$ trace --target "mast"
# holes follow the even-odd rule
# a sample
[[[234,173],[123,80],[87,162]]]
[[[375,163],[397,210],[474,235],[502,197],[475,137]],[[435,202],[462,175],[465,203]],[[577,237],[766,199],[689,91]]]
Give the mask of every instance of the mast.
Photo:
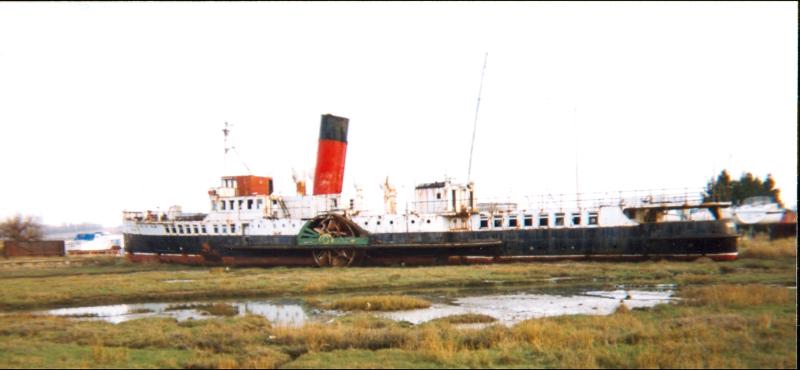
[[[576,134],[575,139],[575,179],[576,199],[577,207],[580,212],[581,206],[581,195],[579,185],[579,169],[578,164],[579,158],[578,154],[579,154],[578,132],[577,115],[577,107],[573,107],[573,121],[574,129]]]
[[[469,163],[468,170],[467,183],[469,183],[471,179],[471,169],[475,138],[477,125],[478,115],[479,108],[481,99],[482,88],[485,71],[488,57],[488,53],[489,52],[485,53],[485,58],[481,76],[481,79],[477,101],[476,110],[473,128],[473,132],[470,150]]]
[[[249,174],[253,173],[252,172],[249,167],[236,149],[236,147],[232,145],[229,145],[229,136],[231,131],[230,128],[234,125],[230,124],[230,126],[226,120],[225,125],[222,131],[224,135],[224,154],[223,173],[227,174],[228,166],[228,151],[233,150],[239,158],[242,164]]]
[[[225,126],[222,131],[223,131],[224,137],[224,145],[223,168],[223,175],[228,175],[227,172],[228,153],[230,149],[228,145],[228,139],[230,132],[229,125],[227,121],[226,120],[225,125]]]

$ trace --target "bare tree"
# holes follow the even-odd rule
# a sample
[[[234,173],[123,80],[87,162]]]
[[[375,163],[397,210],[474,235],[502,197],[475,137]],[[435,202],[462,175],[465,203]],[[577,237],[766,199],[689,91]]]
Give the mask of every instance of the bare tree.
[[[36,219],[31,216],[22,216],[19,214],[8,218],[1,223],[0,224],[0,238],[20,242],[34,241],[41,240],[43,236],[43,229],[41,224]]]

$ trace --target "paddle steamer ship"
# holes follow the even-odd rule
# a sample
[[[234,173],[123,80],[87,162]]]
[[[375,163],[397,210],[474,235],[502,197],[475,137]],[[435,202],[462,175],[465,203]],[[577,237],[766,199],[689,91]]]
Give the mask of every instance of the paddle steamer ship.
[[[448,180],[420,184],[415,187],[414,200],[406,210],[397,211],[395,190],[388,181],[383,185],[385,208],[381,213],[367,212],[360,197],[345,199],[342,194],[349,119],[332,115],[322,115],[312,194],[306,195],[305,181],[297,180],[296,195],[281,195],[274,193],[272,178],[251,175],[222,177],[220,185],[209,190],[210,211],[206,213],[185,213],[176,205],[167,212],[123,212],[125,251],[131,260],[217,265],[287,265],[350,266],[362,264],[449,264],[576,259],[627,260],[660,259],[692,259],[707,257],[716,260],[731,260],[737,257],[737,235],[727,209],[731,203],[718,202],[706,203],[689,196],[654,196],[601,202],[575,209],[530,207],[508,202],[478,203],[474,182],[458,183]]]

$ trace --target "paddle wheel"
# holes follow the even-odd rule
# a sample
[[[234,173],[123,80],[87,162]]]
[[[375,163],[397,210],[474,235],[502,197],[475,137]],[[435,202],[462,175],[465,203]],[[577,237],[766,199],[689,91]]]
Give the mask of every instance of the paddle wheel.
[[[314,260],[319,267],[345,267],[356,265],[363,256],[364,249],[369,243],[368,233],[353,222],[342,215],[330,213],[316,217],[305,224],[298,235],[298,245],[313,247],[312,253]]]

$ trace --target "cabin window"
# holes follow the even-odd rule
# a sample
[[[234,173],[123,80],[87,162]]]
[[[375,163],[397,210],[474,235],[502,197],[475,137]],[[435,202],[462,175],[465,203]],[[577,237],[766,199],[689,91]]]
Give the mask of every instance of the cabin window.
[[[555,226],[564,226],[565,218],[565,214],[563,213],[556,213],[555,216]]]
[[[230,210],[234,210],[235,209],[234,206],[234,200],[230,200],[229,202],[229,206]]]
[[[238,209],[241,210],[245,208],[243,208],[244,200],[240,199],[239,201],[238,199]]]
[[[573,213],[572,216],[572,224],[575,225],[580,225],[581,221],[581,218],[579,213]]]
[[[415,220],[411,220],[411,223],[414,224],[415,224]]]
[[[428,224],[432,223],[431,222],[430,219],[426,220],[427,225]]]
[[[349,204],[350,202],[350,209],[353,210],[354,210],[354,199],[350,199]]]
[[[213,230],[214,234],[219,234],[219,229],[218,225],[214,224],[216,225],[213,225]]]
[[[253,199],[248,199],[247,202],[247,208],[248,210],[252,210],[253,208]]]
[[[382,223],[379,221],[377,221],[376,224],[379,225]]]
[[[441,193],[436,192],[438,193],[436,193],[436,197],[437,201],[439,199],[441,199]]]
[[[165,225],[164,224],[164,229],[167,234],[171,233],[170,232],[170,230],[169,226]]]
[[[337,201],[336,199],[332,199],[333,203],[333,208],[337,208],[338,206]]]
[[[212,211],[217,211],[217,203],[212,201],[211,203],[212,209]]]
[[[484,216],[481,216],[480,221],[479,228],[483,229],[488,228],[488,218]]]
[[[391,225],[393,225],[393,220],[390,220],[389,223]]]
[[[597,225],[598,223],[598,213],[596,212],[590,212],[589,215],[589,225]]]
[[[222,234],[227,234],[227,225],[223,225],[221,226]]]
[[[493,226],[497,228],[502,227],[502,218],[500,217],[495,217],[493,221]]]
[[[366,227],[368,225],[368,221],[365,221],[364,224]]]
[[[201,227],[201,231],[203,234],[207,234],[207,232],[206,225],[202,225]]]
[[[518,218],[514,215],[510,216],[509,217],[509,227],[514,227],[518,226],[517,219]]]
[[[225,201],[221,201],[220,204],[220,209],[222,210],[226,210],[226,203]]]
[[[263,200],[261,199],[257,199],[256,203],[257,207],[257,209],[262,209],[263,205]]]
[[[176,226],[174,225],[171,226],[172,232],[174,234],[176,234],[177,233]]]
[[[524,225],[522,226],[528,227],[533,226],[533,224],[532,215],[524,215]]]
[[[548,221],[548,216],[545,214],[543,214],[539,216],[539,225],[540,227],[544,227],[548,226],[549,220]]]
[[[194,225],[194,232],[195,234],[199,234],[199,229],[197,225]]]
[[[230,226],[231,232],[231,234],[235,234],[236,232],[236,224],[231,224]]]

